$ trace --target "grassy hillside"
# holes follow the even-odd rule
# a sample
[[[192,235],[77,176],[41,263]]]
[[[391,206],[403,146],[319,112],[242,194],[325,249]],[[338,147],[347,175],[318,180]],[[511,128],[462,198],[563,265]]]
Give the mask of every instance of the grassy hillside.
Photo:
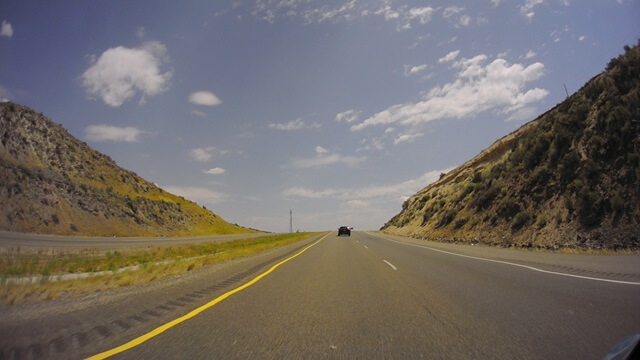
[[[403,204],[403,209],[382,228],[383,232],[448,241],[475,242],[496,245],[546,248],[617,249],[639,249],[640,244],[640,47],[625,47],[625,54],[611,60],[604,72],[591,80],[580,90],[548,112],[501,139],[471,160],[445,175],[438,181],[415,194]]]
[[[132,172],[121,168],[110,158],[96,151],[72,136],[61,126],[28,108],[12,103],[0,103],[0,230],[70,235],[121,236],[171,236],[246,233],[255,231],[227,223],[215,214],[185,199],[166,192]]]

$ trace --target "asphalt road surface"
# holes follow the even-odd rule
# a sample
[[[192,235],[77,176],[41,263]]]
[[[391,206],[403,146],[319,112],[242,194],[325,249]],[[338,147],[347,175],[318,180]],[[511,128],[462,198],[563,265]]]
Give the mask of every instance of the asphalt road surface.
[[[81,299],[0,308],[0,349],[2,358],[81,358],[116,349],[115,359],[153,359],[342,358],[509,359],[600,359],[621,339],[640,331],[640,256],[584,256],[529,252],[458,245],[447,245],[360,232],[340,237],[333,232],[325,236],[320,236],[255,256],[206,269],[176,282],[124,290]]]

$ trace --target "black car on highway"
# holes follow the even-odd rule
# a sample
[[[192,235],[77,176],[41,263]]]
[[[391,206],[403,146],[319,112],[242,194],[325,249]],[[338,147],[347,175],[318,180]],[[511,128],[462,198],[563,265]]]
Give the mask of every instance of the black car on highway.
[[[345,226],[340,226],[338,232],[338,236],[344,234],[348,236],[350,236],[351,232],[351,229],[349,227]]]

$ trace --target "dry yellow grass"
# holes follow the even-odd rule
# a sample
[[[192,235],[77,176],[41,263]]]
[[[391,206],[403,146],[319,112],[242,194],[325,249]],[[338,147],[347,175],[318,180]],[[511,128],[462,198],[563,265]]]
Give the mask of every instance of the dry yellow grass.
[[[313,236],[318,233],[294,233],[239,240],[223,243],[211,243],[153,248],[97,255],[91,254],[80,255],[58,254],[34,254],[22,255],[15,253],[0,258],[0,273],[3,279],[0,285],[0,302],[11,305],[25,302],[49,300],[61,297],[74,296],[128,286],[143,284],[196,269],[205,266],[251,255],[274,248],[290,244]],[[134,269],[80,279],[57,281],[49,280],[57,275],[78,272],[113,271],[132,266],[138,266]],[[22,276],[39,274],[48,276],[37,283],[21,284],[5,280],[9,274]]]

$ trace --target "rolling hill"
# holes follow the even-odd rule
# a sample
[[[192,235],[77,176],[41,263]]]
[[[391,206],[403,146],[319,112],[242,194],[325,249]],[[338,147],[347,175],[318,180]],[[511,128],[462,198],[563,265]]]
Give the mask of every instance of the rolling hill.
[[[446,174],[405,201],[401,211],[382,227],[382,232],[437,240],[532,248],[623,249],[639,249],[640,243],[640,45],[625,48],[625,53],[609,62],[604,72],[593,78],[577,92],[544,114],[497,141],[474,158]]]
[[[114,236],[174,236],[249,233],[256,231],[228,223],[217,215],[183,198],[166,192],[132,172],[121,168],[109,157],[98,152],[72,136],[60,125],[24,106],[8,102],[0,104],[0,230],[65,235]]]

